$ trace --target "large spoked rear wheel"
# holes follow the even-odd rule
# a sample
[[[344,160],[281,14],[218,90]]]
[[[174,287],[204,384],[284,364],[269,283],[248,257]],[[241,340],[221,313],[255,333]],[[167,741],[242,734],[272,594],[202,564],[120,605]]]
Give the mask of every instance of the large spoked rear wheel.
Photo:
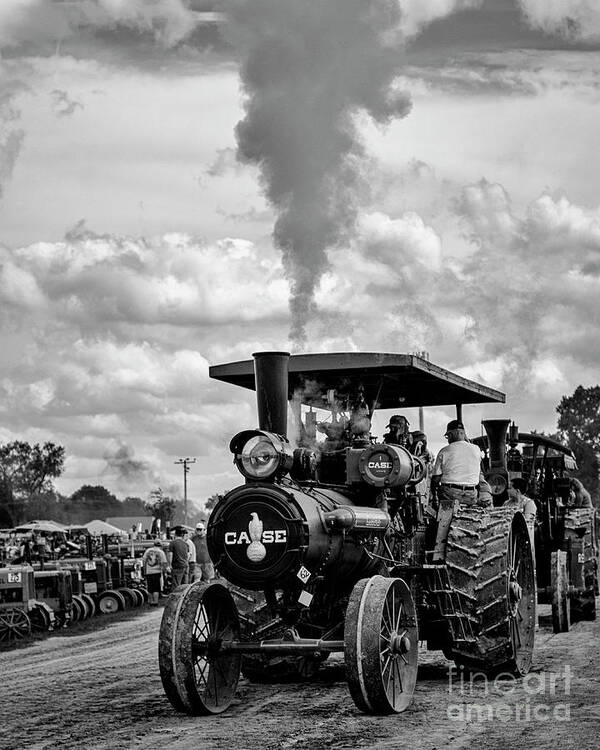
[[[534,561],[528,530],[523,518],[520,514],[513,519],[509,540],[509,564],[507,574],[507,593],[509,608],[510,636],[512,647],[512,654],[506,666],[517,674],[522,675],[528,674],[532,661],[535,633],[536,590]]]
[[[159,639],[159,662],[161,678],[165,692],[171,703],[178,711],[199,715],[218,714],[227,709],[233,700],[239,679],[241,658],[239,654],[221,651],[222,640],[238,640],[240,636],[240,625],[236,606],[228,589],[219,582],[197,582],[186,586],[179,587],[170,595],[162,617]]]
[[[570,626],[569,582],[567,568],[567,552],[562,550],[558,550],[551,553],[551,563],[552,617],[553,629],[554,633],[565,632],[569,632]]]
[[[458,665],[489,673],[504,669],[518,675],[526,675],[531,665],[535,633],[535,601],[536,597],[534,561],[527,525],[522,513],[504,507],[491,509],[463,505],[453,517],[447,544],[446,566],[451,590],[445,597],[442,615],[449,620],[449,645],[443,650],[447,657],[455,660]]]
[[[399,713],[405,710],[411,702],[417,676],[418,660],[418,631],[414,605],[409,588],[403,580],[375,576],[358,582],[352,591],[345,617],[345,657],[347,676],[350,692],[357,707],[366,713],[377,714]]]

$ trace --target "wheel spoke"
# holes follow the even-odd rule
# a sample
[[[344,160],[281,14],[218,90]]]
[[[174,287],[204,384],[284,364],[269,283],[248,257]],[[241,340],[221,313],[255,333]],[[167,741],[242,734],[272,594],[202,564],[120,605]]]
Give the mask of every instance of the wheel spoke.
[[[389,667],[390,663],[392,660],[392,656],[393,655],[389,654],[386,659],[384,666],[382,668],[382,673],[385,673],[386,671]]]
[[[386,638],[389,642],[391,635],[392,630],[391,629],[391,623],[388,622],[385,618],[386,617],[382,617],[381,628],[381,634],[383,635],[385,630],[386,634],[387,632]]]
[[[198,609],[194,623],[194,630],[193,632],[195,637],[198,641],[202,640],[207,641],[210,634],[208,623],[208,619],[203,605]]]
[[[217,658],[213,660],[213,665],[219,673],[224,683],[228,682],[227,681],[227,677],[222,668],[221,661],[219,658]]]
[[[515,643],[515,647],[520,648],[522,644],[519,627],[516,618],[511,618],[511,621],[513,629]]]
[[[398,610],[395,621],[395,627],[396,633],[399,629],[402,618],[403,612],[403,602],[401,599],[399,602]]]
[[[510,565],[512,571],[513,569],[514,572],[515,567],[517,551],[517,546],[516,542],[514,538],[511,538],[511,556]]]
[[[211,671],[213,676],[214,690],[214,695],[215,705],[219,706],[218,692],[218,688],[216,672],[216,671],[213,664],[213,668]]]
[[[205,689],[208,689],[208,684],[207,679],[205,673],[208,666],[208,660],[204,657],[200,657],[196,662],[194,666],[198,676],[204,685]],[[198,680],[195,681],[198,683]]]
[[[402,693],[403,691],[403,687],[401,669],[400,664],[398,660],[395,661],[395,666],[398,677],[398,682],[399,692]]]
[[[391,669],[392,668],[388,668],[387,673],[387,678],[385,681],[385,691],[388,696],[389,696],[390,692],[390,686],[392,678]],[[384,674],[382,674],[383,678]]]
[[[384,606],[384,611],[382,615],[382,621],[381,626],[386,628],[388,633],[391,633],[393,620],[393,617],[389,609],[389,597],[386,596]]]
[[[217,609],[215,620],[214,624],[212,628],[213,633],[214,637],[219,635],[219,626],[221,615],[220,609]]]

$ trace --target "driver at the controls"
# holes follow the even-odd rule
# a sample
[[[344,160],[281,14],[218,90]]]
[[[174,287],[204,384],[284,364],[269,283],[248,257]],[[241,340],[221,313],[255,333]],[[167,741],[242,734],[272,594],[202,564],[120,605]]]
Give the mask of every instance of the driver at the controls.
[[[488,505],[490,500],[478,499],[478,487],[480,479],[480,468],[481,454],[479,448],[468,441],[463,423],[458,420],[453,420],[448,423],[445,435],[449,444],[441,449],[437,455],[432,474],[432,487],[436,489],[439,506],[437,515],[438,525],[433,561],[442,562],[445,558],[447,538],[453,514],[460,504],[471,505]]]

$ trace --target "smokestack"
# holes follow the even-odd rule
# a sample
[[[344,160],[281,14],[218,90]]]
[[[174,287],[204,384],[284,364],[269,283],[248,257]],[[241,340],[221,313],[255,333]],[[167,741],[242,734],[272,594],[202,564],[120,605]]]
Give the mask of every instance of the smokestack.
[[[490,468],[501,468],[506,469],[506,437],[508,428],[511,420],[503,419],[487,419],[489,420],[481,420],[488,437],[489,447]]]
[[[290,354],[286,352],[259,352],[253,354],[255,374],[259,429],[286,436],[287,432],[288,373],[288,366]]]

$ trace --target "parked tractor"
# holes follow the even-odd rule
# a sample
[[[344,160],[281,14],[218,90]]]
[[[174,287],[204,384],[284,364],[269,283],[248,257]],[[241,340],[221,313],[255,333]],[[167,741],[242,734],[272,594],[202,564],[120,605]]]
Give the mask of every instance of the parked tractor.
[[[593,507],[588,493],[573,475],[577,470],[576,460],[570,449],[557,441],[538,434],[521,433],[516,425],[508,420],[484,420],[483,424],[487,434],[474,440],[484,451],[483,467],[497,506],[509,502],[510,491],[516,486],[518,494],[535,502],[536,519],[535,528],[535,553],[539,603],[551,603],[554,632],[567,632],[572,622],[596,619],[595,597],[598,592],[598,541],[596,531],[596,511]]]
[[[113,589],[107,560],[103,558],[88,558],[75,557],[63,559],[58,563],[63,570],[76,571],[78,582],[76,596],[83,601],[75,604],[76,614],[76,619],[80,620],[95,614],[106,614],[126,609],[126,600],[120,592]]]
[[[59,614],[57,626],[61,626],[82,621],[96,614],[96,603],[90,594],[84,592],[82,576],[79,564],[68,559],[68,558],[58,561],[52,561],[44,564],[43,573],[53,572],[61,576],[61,580],[57,584],[57,592],[55,596],[60,599],[58,591],[62,589],[63,593],[62,599],[65,595],[66,583],[62,580],[68,577],[72,603],[70,615],[67,619]],[[41,571],[35,570],[36,581],[36,589],[41,585],[38,581]]]
[[[73,597],[71,575],[69,571],[44,569],[46,570],[34,570],[35,595],[37,600],[43,603],[52,610],[54,617],[54,629],[66,627],[73,621]]]
[[[163,686],[170,703],[179,711],[192,714],[217,714],[227,709],[234,697],[241,669],[251,678],[279,668],[309,677],[331,653],[343,653],[350,693],[359,710],[374,714],[400,713],[410,704],[416,682],[419,641],[441,651],[458,665],[485,672],[501,670],[524,676],[530,668],[534,643],[536,594],[532,546],[523,513],[511,507],[459,506],[448,526],[439,523],[436,499],[429,496],[427,438],[416,430],[404,439],[379,441],[370,432],[376,409],[455,405],[460,420],[463,404],[504,402],[504,395],[411,355],[350,353],[302,355],[266,351],[247,361],[211,367],[210,377],[257,391],[258,428],[240,431],[229,443],[234,463],[245,480],[216,503],[207,527],[209,553],[226,582],[196,583],[176,588],[165,605],[159,639],[159,664]],[[442,529],[444,558],[433,560]],[[288,405],[293,418],[288,430]]]
[[[8,643],[22,640],[28,638],[33,631],[42,631],[52,629],[54,622],[54,615],[52,609],[44,602],[36,600],[36,593],[33,568],[27,565],[0,567],[0,643]]]

